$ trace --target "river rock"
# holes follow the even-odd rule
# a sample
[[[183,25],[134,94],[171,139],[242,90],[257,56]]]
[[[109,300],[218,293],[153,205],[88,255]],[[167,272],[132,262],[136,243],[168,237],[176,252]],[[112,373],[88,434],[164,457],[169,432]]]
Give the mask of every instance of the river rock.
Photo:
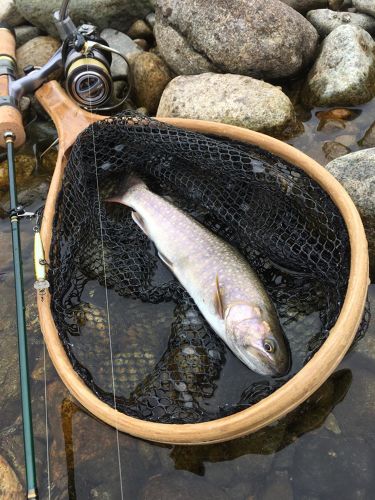
[[[160,51],[169,66],[178,74],[194,74],[211,71],[240,74],[263,78],[274,78],[291,76],[309,63],[314,55],[318,39],[317,33],[310,23],[295,11],[278,0],[217,0],[214,5],[206,0],[179,0],[156,0],[156,13],[155,36]]]
[[[27,66],[27,65],[42,66],[48,61],[60,46],[60,42],[54,38],[47,36],[39,36],[30,40],[16,50],[16,54],[18,71],[19,75],[23,75],[23,68]]]
[[[0,500],[23,500],[25,497],[22,486],[15,473],[7,461],[0,455]]]
[[[336,27],[323,42],[320,54],[309,74],[303,95],[304,102],[309,105],[321,106],[338,105],[343,106],[360,104],[369,101],[375,94],[375,43],[368,32],[358,27],[350,25]]]
[[[338,142],[334,141],[328,141],[323,144],[322,149],[324,153],[327,160],[327,161],[331,161],[335,159],[343,156],[351,152],[350,148]]]
[[[300,441],[295,454],[293,477],[294,490],[297,498],[301,498],[302,493],[320,498],[339,498],[343,500],[351,500],[355,498],[358,490],[367,489],[367,494],[371,493],[369,489],[372,481],[372,466],[374,458],[373,451],[362,437],[350,438],[335,435],[331,433],[329,437],[317,435],[308,440]],[[363,497],[369,499],[372,495]]]
[[[23,45],[30,40],[37,37],[37,36],[41,35],[41,31],[37,28],[33,26],[29,25],[22,25],[15,28],[16,38],[17,44],[17,48]]]
[[[69,12],[74,22],[78,25],[82,20],[92,23],[100,29],[106,28],[109,26],[114,29],[127,30],[136,19],[143,17],[153,10],[152,6],[153,0],[111,0],[110,2],[101,0],[73,0],[69,5]],[[45,0],[16,0],[17,7],[20,13],[32,24],[47,32],[53,36],[57,36],[57,32],[53,21],[52,14],[55,10],[60,9],[61,4],[61,0],[49,0],[47,9]]]
[[[135,54],[139,54],[143,52],[141,48],[127,35],[117,30],[111,28],[107,28],[102,31],[100,35],[110,46],[128,58]],[[122,75],[127,74],[127,67],[124,61],[120,56],[113,54],[112,58],[112,62],[111,69],[112,76],[118,76]]]
[[[21,14],[19,12],[15,0],[1,0],[0,5],[0,22],[5,22],[12,26],[17,26],[21,24],[25,21]]]
[[[361,27],[372,35],[375,33],[375,18],[366,14],[346,12],[338,12],[328,9],[319,9],[308,12],[307,18],[316,29],[321,37],[324,38],[336,28],[342,25],[349,25]]]
[[[127,34],[130,38],[135,39],[144,39],[149,40],[153,38],[153,31],[150,27],[144,20],[138,19],[132,25],[127,32]]]
[[[375,282],[375,178],[375,148],[371,148],[349,154],[328,163],[326,167],[329,172],[335,176],[348,192],[356,206],[361,216],[365,229],[369,247],[370,267],[370,277],[372,282]]]
[[[164,89],[171,79],[170,71],[162,59],[155,54],[148,52],[143,52],[131,58],[131,65],[134,89],[135,97],[137,105],[147,108],[148,114],[155,114],[157,110],[162,93]]]
[[[206,73],[199,75],[181,76],[174,79],[167,86],[162,96],[157,114],[159,116],[190,118],[215,121],[244,127],[253,130],[279,136],[291,134],[296,127],[296,121],[293,106],[290,100],[279,88],[262,81],[239,75]]]
[[[375,122],[373,122],[371,126],[368,129],[363,137],[359,142],[359,145],[365,148],[371,148],[375,147]]]
[[[223,489],[218,487],[201,477],[182,472],[174,473],[163,475],[159,474],[150,478],[146,484],[140,496],[140,500],[169,500],[173,498],[175,500],[195,500],[201,498],[208,500],[229,500],[228,496]]]
[[[353,0],[353,6],[360,12],[362,12],[375,16],[375,4],[374,0]]]
[[[294,9],[299,12],[304,13],[314,9],[322,9],[328,6],[328,0],[281,0],[281,1]]]

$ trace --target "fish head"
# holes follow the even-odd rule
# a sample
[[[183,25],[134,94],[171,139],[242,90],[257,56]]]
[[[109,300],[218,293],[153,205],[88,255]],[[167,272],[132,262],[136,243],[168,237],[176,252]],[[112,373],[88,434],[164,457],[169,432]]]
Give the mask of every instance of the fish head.
[[[229,306],[226,311],[225,318],[226,331],[231,348],[244,364],[254,371],[263,375],[282,376],[287,374],[290,368],[290,352],[288,344],[275,313],[274,315],[268,313],[257,306],[239,303]]]

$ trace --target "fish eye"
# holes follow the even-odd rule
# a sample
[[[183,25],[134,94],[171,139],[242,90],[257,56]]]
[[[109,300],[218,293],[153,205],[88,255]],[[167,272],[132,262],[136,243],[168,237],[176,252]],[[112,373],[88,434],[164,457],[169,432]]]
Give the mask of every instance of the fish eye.
[[[274,341],[271,339],[265,339],[264,344],[264,349],[269,353],[274,353],[276,349],[276,345]]]

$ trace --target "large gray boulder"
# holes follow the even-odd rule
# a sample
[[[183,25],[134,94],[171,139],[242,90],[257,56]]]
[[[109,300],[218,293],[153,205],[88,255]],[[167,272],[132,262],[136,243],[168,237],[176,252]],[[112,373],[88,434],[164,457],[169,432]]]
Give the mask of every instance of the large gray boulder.
[[[153,10],[153,0],[113,0],[109,1],[101,0],[72,0],[69,5],[69,11],[74,22],[78,24],[82,21],[90,22],[102,29],[110,27],[117,30],[126,31],[136,19],[146,16],[149,12]],[[52,17],[53,12],[61,7],[61,0],[50,0],[47,2],[44,0],[16,0],[16,4],[19,11],[30,23],[49,33],[53,36],[57,36]]]
[[[205,0],[156,0],[156,12],[155,35],[160,52],[170,67],[178,74],[195,74],[210,71],[240,74],[263,78],[271,78],[286,77],[295,74],[310,62],[314,55],[318,40],[318,34],[311,24],[297,12],[278,0],[217,0],[214,4]]]
[[[5,22],[9,24],[14,27],[19,25],[23,23],[24,19],[18,10],[16,5],[15,0],[0,0],[0,22]]]
[[[317,106],[345,106],[356,105],[370,101],[375,94],[375,43],[369,34],[361,28],[355,26],[347,25],[336,28],[323,42],[320,54],[309,74],[302,98],[306,104]]]
[[[351,25],[360,27],[367,31],[371,34],[375,34],[375,18],[366,14],[347,12],[338,12],[328,9],[320,9],[316,10],[308,11],[307,18],[310,22],[317,30],[320,36],[324,38],[336,28],[342,25]]]
[[[342,157],[338,158],[327,164],[326,169],[335,176],[348,192],[356,206],[361,216],[364,225],[369,246],[370,266],[370,277],[372,282],[375,282],[375,178],[375,148],[372,148],[348,154]]]
[[[278,136],[284,136],[292,135],[296,130],[296,121],[293,106],[290,100],[279,88],[262,81],[239,75],[206,73],[200,75],[180,76],[172,80],[165,89],[160,102],[157,115],[162,116],[189,118],[220,122],[235,125]]]
[[[375,16],[375,4],[374,0],[353,0],[353,3],[354,7],[359,11],[357,12],[362,12]]]

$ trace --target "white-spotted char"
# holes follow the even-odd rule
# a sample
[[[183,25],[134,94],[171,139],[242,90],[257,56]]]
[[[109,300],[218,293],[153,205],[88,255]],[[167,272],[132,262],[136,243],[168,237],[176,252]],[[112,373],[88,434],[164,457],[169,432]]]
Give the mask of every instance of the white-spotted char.
[[[282,331],[275,309],[258,277],[246,260],[236,249],[165,199],[151,192],[143,182],[132,176],[124,194],[106,201],[123,203],[133,209],[132,216],[135,222],[154,243],[162,260],[169,268],[194,300],[203,315],[214,330],[242,362],[251,369],[260,374],[280,376],[288,372],[290,365],[290,356],[288,344]]]

